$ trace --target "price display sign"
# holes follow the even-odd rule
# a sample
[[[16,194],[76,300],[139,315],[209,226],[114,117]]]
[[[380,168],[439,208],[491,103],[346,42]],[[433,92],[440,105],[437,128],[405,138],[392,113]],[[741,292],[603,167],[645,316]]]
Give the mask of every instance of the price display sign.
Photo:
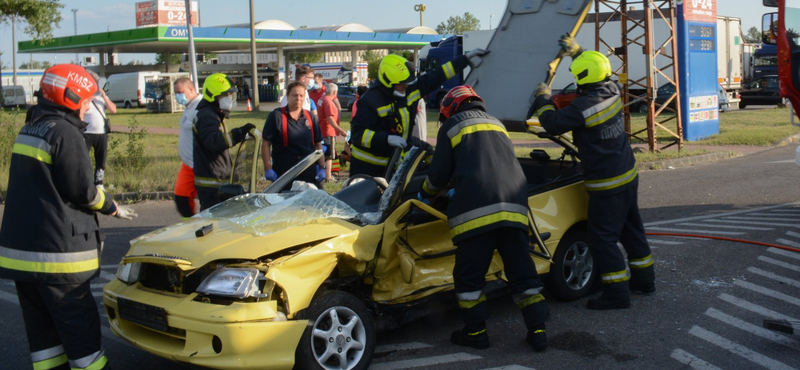
[[[163,25],[175,25],[177,26],[186,24],[186,6],[184,1],[157,0],[149,1],[136,3],[136,23],[137,27],[143,27]],[[191,8],[191,17],[193,26],[198,26],[198,5],[197,1],[192,1]]]
[[[678,17],[676,31],[678,54],[679,80],[681,115],[684,139],[690,141],[698,140],[719,133],[719,116],[718,97],[719,83],[717,77],[717,47],[716,43],[717,27],[716,21],[717,11],[717,0],[677,0],[677,9]]]

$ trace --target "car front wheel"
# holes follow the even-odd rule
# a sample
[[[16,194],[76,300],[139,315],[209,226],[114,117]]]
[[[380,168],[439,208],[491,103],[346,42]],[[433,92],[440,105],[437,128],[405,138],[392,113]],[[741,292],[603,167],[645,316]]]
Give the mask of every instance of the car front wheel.
[[[594,267],[593,258],[588,243],[588,234],[582,227],[574,227],[568,230],[557,246],[549,276],[546,281],[548,291],[561,300],[572,301],[584,297],[592,287],[597,273]]]
[[[374,355],[376,336],[373,318],[362,302],[352,295],[341,291],[322,291],[315,296],[307,310],[299,316],[303,319],[308,319],[309,323],[301,339],[296,352],[296,368],[303,369],[323,369],[327,370],[338,369],[348,370],[355,369],[367,369]]]

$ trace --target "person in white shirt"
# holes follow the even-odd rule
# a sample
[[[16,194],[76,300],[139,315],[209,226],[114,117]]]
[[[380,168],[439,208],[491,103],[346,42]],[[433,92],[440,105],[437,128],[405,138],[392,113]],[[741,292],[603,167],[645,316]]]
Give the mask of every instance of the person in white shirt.
[[[179,172],[174,193],[174,200],[179,213],[184,217],[191,217],[196,213],[197,209],[195,201],[197,194],[194,184],[193,159],[193,122],[197,113],[196,109],[202,97],[195,89],[194,84],[190,78],[186,77],[181,77],[175,81],[173,90],[177,102],[185,106],[185,109],[180,121],[179,142],[179,155],[183,163]]]
[[[295,71],[295,81],[303,83],[306,87],[308,91],[310,91],[316,88],[316,83],[314,70],[309,66],[299,66]],[[312,117],[319,122],[317,107],[315,102],[309,98],[309,94],[306,95],[302,108],[311,112]],[[288,101],[286,96],[284,95],[281,101],[281,107],[287,106]]]
[[[84,135],[88,151],[94,149],[95,166],[94,177],[94,182],[95,186],[103,190],[105,185],[103,185],[104,179],[107,153],[108,135],[108,131],[110,127],[106,124],[106,108],[111,114],[116,114],[116,105],[110,100],[102,89],[99,89],[92,99],[89,110],[85,114],[84,120],[87,124]],[[95,72],[87,71],[98,83],[100,78]]]

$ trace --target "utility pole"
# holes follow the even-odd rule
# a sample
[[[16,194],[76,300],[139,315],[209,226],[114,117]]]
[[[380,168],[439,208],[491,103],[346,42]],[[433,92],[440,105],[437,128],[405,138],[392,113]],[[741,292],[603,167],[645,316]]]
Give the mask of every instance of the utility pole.
[[[490,28],[489,28],[491,31],[492,27],[492,21],[493,15],[490,15]]]
[[[253,96],[252,94],[253,102],[253,111],[259,111],[259,96],[258,85],[259,87],[257,72],[257,58],[255,36],[254,9],[253,0],[249,0],[250,18],[250,26],[251,48],[251,58],[252,70],[251,87],[253,91]]]
[[[190,64],[191,76],[195,87],[195,91],[199,93],[200,92],[198,80],[196,61],[196,54],[194,42],[193,38],[191,10],[191,0],[185,0],[187,25],[188,43],[189,53],[188,57]],[[169,60],[167,60],[167,65],[169,64]]]
[[[420,27],[423,26],[423,14],[425,10],[426,12],[426,8],[425,4],[418,4],[414,6],[414,10],[420,13]]]
[[[13,85],[17,85],[17,69],[16,56],[17,46],[15,34],[15,17],[13,14],[11,18],[12,20],[12,56],[13,70],[12,79]]]
[[[73,11],[74,27],[74,33],[76,37],[77,35],[77,18],[76,14],[78,10],[79,9],[71,9],[72,13]],[[79,55],[77,52],[75,55],[75,64],[81,65],[80,64],[79,59]]]

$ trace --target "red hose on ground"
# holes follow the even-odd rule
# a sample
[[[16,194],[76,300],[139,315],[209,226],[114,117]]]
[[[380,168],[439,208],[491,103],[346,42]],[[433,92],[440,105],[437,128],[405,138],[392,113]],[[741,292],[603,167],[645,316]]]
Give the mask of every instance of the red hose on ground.
[[[767,243],[747,240],[731,238],[715,236],[701,235],[694,234],[672,233],[646,232],[646,235],[661,236],[672,236],[681,237],[698,238],[702,238],[711,239],[744,243],[776,248],[800,253],[800,249],[796,248]]]

